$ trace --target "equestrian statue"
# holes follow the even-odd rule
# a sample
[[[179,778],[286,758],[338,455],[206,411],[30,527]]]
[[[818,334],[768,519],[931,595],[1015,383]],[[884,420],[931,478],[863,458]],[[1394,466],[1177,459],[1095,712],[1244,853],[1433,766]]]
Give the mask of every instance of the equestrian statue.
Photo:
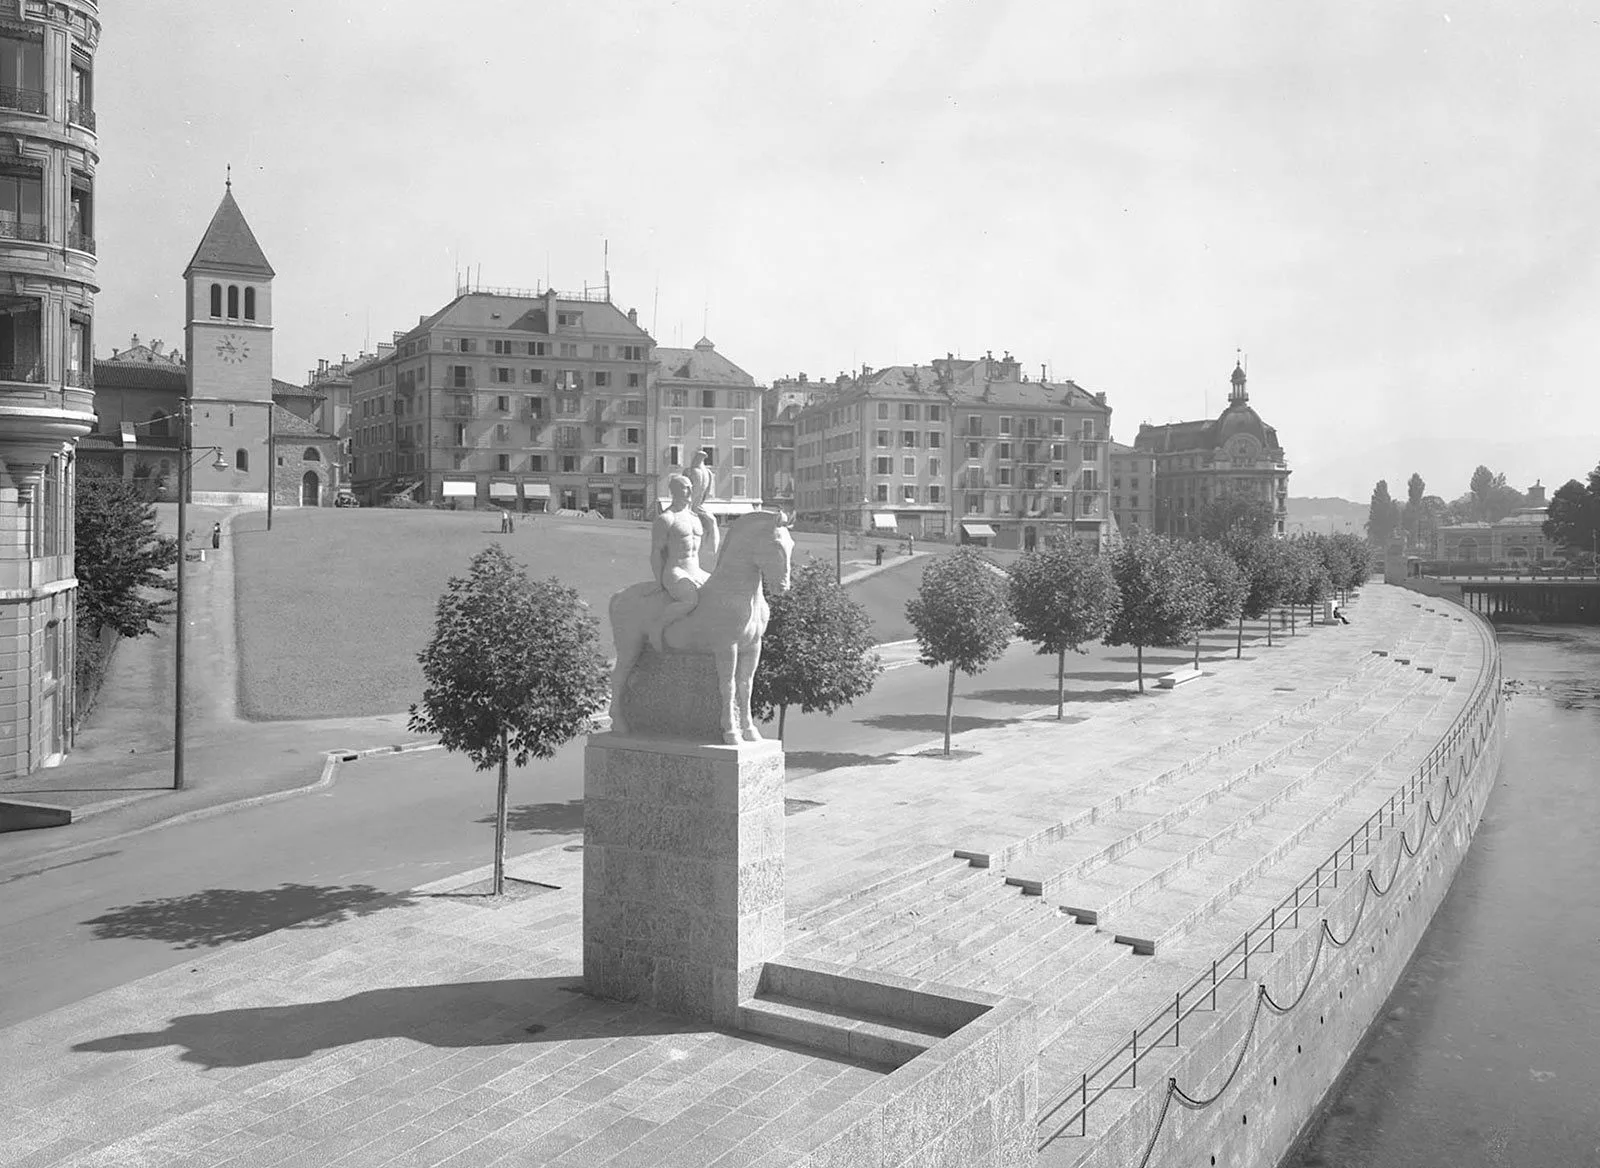
[[[762,588],[780,594],[788,589],[793,545],[786,516],[774,511],[755,511],[740,516],[730,527],[725,541],[704,504],[712,479],[702,453],[697,453],[691,475],[673,474],[666,480],[672,503],[653,521],[651,548],[652,581],[636,584],[613,595],[608,606],[616,650],[610,713],[613,733],[629,733],[623,700],[625,686],[643,652],[709,654],[715,662],[721,730],[725,744],[761,740],[750,710],[751,687],[769,614]],[[714,558],[714,568],[707,573],[700,561],[706,551]]]

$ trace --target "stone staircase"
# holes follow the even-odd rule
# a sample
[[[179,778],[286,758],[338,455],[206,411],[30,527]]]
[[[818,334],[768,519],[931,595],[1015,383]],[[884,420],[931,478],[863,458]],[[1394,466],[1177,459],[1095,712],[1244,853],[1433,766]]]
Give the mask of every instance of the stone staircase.
[[[1252,719],[1218,706],[1234,732],[1218,746],[1182,760],[1169,744],[1119,761],[1097,776],[1099,797],[1091,806],[1064,808],[1057,821],[1022,838],[969,841],[947,862],[928,863],[801,916],[791,927],[789,949],[805,955],[958,987],[1032,998],[1040,1007],[1040,1100],[1055,1099],[1078,1083],[1079,1076],[1162,1006],[1331,854],[1419,764],[1458,714],[1481,647],[1472,626],[1421,606],[1389,648],[1302,700]],[[1306,692],[1306,659],[1264,659],[1256,666],[1277,691]],[[1089,1133],[1102,1130],[1138,1093],[1114,1091],[1090,1112]],[[1158,1082],[1160,1055],[1139,1076]]]

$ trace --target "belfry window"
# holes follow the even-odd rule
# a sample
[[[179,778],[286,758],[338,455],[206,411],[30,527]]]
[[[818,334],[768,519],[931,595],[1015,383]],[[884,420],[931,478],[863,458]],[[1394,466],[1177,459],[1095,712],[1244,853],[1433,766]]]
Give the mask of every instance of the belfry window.
[[[227,292],[227,316],[231,319],[238,319],[240,314],[239,293],[239,286],[229,285]]]
[[[210,287],[210,300],[209,311],[212,318],[220,318],[222,314],[222,285],[213,283]]]
[[[252,287],[245,287],[244,292],[244,320],[256,320],[256,290]]]

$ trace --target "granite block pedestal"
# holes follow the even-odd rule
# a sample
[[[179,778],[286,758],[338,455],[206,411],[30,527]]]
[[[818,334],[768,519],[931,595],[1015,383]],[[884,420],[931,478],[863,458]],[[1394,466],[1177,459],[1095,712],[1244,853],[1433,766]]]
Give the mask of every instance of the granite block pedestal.
[[[584,982],[589,991],[604,998],[631,1001],[720,1025],[733,1025],[739,1003],[755,993],[764,962],[779,955],[784,942],[784,764],[781,742],[767,741],[729,745],[703,745],[669,739],[609,733],[591,736],[586,750],[583,939]]]

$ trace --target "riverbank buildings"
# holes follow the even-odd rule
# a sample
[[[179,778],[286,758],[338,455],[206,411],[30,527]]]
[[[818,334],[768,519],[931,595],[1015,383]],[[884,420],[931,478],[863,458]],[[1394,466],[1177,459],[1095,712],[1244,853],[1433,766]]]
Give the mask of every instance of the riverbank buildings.
[[[1120,443],[1112,442],[1109,447],[1111,485],[1110,489],[1111,509],[1117,531],[1124,535],[1155,532],[1155,458],[1151,454]]]
[[[1200,535],[1202,514],[1207,504],[1233,494],[1260,500],[1272,510],[1274,534],[1285,535],[1289,469],[1275,429],[1265,423],[1249,402],[1245,371],[1237,364],[1230,378],[1231,390],[1227,406],[1218,418],[1139,427],[1133,449],[1155,460],[1154,530],[1169,536],[1195,538]]]
[[[400,495],[422,504],[489,505],[529,511],[592,511],[609,518],[646,516],[654,486],[647,441],[654,344],[632,311],[621,311],[603,288],[564,293],[551,289],[491,289],[464,285],[450,302],[393,338],[394,351],[352,369],[349,425],[354,490],[364,504],[380,505]]]
[[[97,286],[95,228],[98,146],[93,78],[101,28],[94,2],[59,0],[50,4],[11,4],[0,20],[0,266],[6,286],[0,297],[0,656],[0,778],[21,776],[58,761],[71,745],[75,720],[76,587],[73,539],[76,443],[93,428],[92,329]]]
[[[803,407],[796,416],[795,461],[797,511],[804,522],[827,525],[837,513],[846,529],[873,534],[948,539],[1004,548],[1032,548],[1060,534],[1102,544],[1111,532],[1107,490],[1111,410],[1103,393],[1092,393],[1070,381],[1033,380],[1009,353],[997,359],[991,354],[975,359],[941,358],[924,365],[897,365],[838,380],[832,392]]]
[[[688,468],[696,451],[703,451],[713,475],[713,488],[706,509],[713,514],[735,515],[761,507],[763,494],[762,391],[750,374],[716,351],[712,340],[702,337],[691,349],[659,347],[654,350],[649,419],[651,466],[655,479],[655,503],[662,509],[671,503],[665,479]]]

